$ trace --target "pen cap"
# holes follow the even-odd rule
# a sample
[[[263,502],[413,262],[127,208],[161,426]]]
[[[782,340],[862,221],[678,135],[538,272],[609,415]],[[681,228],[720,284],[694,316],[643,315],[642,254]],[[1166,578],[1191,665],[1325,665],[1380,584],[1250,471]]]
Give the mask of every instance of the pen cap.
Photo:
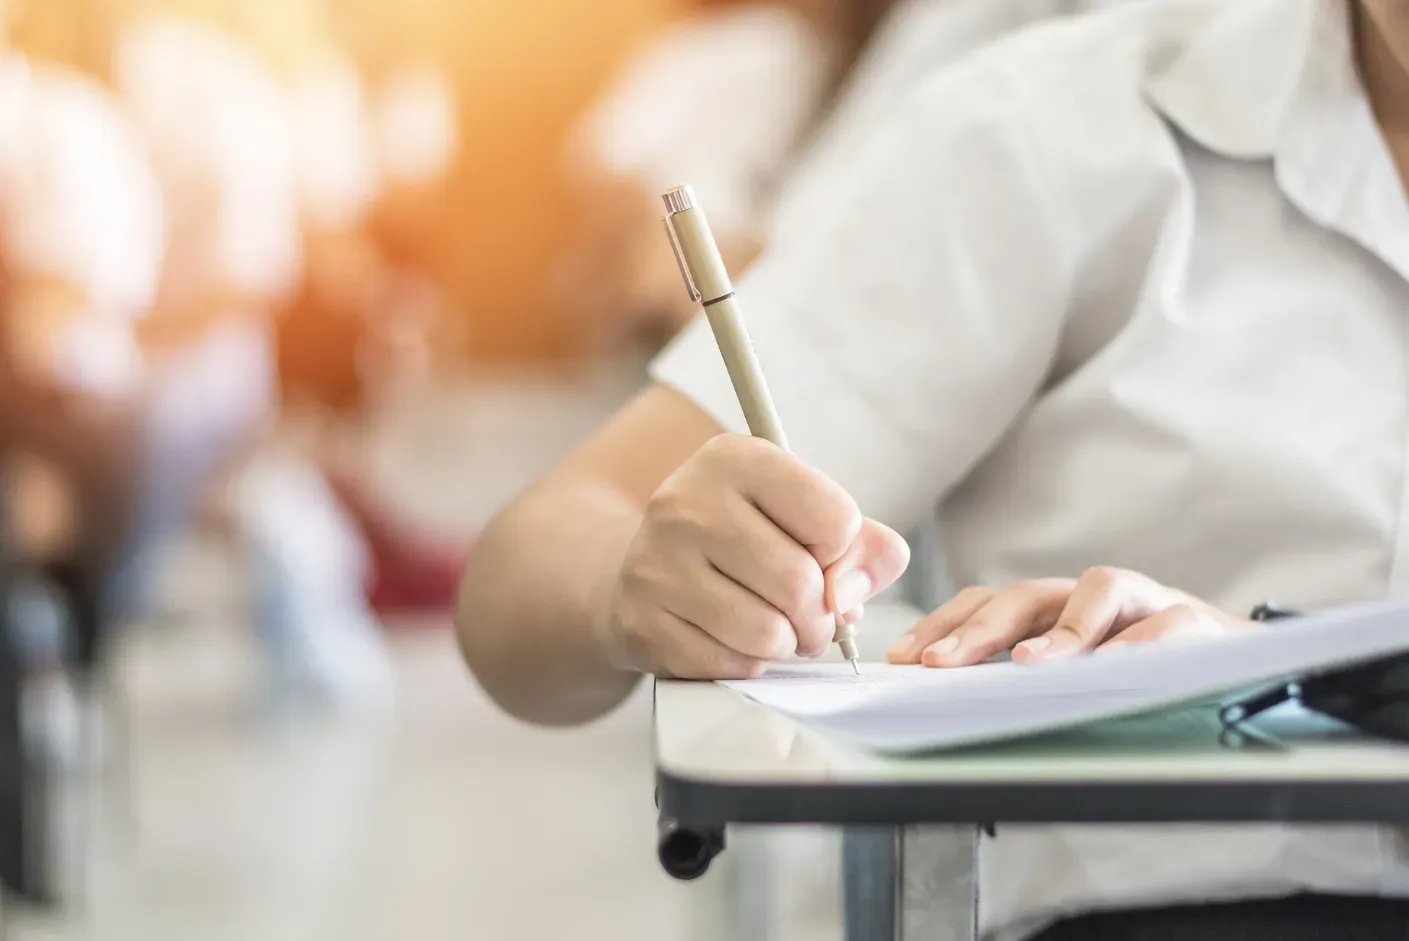
[[[733,287],[704,212],[696,202],[691,187],[678,187],[665,194],[664,199],[669,214],[668,219],[696,289],[705,303],[727,295],[733,291]]]

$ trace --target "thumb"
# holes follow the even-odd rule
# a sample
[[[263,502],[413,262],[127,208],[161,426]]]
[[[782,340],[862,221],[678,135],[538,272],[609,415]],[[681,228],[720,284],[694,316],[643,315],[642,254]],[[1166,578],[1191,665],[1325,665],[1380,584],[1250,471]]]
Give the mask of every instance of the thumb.
[[[829,612],[844,614],[862,604],[892,585],[906,571],[910,558],[910,550],[903,537],[888,527],[871,519],[865,519],[856,537],[841,558],[826,570],[826,601]]]

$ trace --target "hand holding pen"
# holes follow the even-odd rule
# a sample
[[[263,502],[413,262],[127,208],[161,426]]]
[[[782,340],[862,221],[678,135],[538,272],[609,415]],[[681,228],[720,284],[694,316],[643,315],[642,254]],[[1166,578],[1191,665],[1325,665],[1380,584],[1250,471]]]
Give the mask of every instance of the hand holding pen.
[[[599,627],[618,667],[663,675],[708,679],[750,677],[762,673],[768,663],[794,655],[820,657],[834,641],[856,667],[855,626],[864,604],[902,575],[910,557],[907,545],[896,532],[862,515],[854,500],[837,484],[787,451],[783,432],[745,331],[723,265],[710,259],[707,223],[684,191],[675,191],[672,233],[692,296],[704,303],[754,436],[718,435],[677,469],[654,494],[627,554],[607,620]]]

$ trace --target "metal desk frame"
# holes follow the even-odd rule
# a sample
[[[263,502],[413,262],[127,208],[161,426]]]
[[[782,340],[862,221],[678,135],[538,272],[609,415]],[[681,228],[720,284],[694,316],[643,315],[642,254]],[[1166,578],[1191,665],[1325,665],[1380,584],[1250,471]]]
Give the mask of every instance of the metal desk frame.
[[[1050,752],[1043,743],[1013,745],[994,751],[891,760],[845,751],[798,725],[714,685],[660,681],[656,690],[657,797],[661,814],[689,832],[722,834],[729,825],[810,824],[843,827],[846,941],[967,941],[977,935],[976,859],[979,833],[986,826],[1025,823],[1348,823],[1409,822],[1409,747],[1345,737],[1316,739],[1269,748],[1264,741],[1230,745],[1214,733],[1196,749],[1151,747],[1131,751],[1118,746]],[[1216,711],[1206,706],[1211,726]]]

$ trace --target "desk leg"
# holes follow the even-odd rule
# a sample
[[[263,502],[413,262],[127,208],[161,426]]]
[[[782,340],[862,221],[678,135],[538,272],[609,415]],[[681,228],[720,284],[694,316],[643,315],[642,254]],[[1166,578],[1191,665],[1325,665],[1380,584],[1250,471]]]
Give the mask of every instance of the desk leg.
[[[899,891],[901,867],[900,848],[903,835],[902,827],[846,827],[843,837],[842,889],[843,893],[844,941],[896,941],[901,937],[897,929]]]
[[[775,875],[771,841],[774,831],[769,828],[729,828],[728,835],[730,845],[729,858],[733,887],[735,925],[734,936],[738,941],[767,941],[774,936],[774,908],[778,881]]]
[[[972,827],[938,826],[848,828],[844,840],[845,941],[974,941],[977,937],[977,868],[978,830]]]

